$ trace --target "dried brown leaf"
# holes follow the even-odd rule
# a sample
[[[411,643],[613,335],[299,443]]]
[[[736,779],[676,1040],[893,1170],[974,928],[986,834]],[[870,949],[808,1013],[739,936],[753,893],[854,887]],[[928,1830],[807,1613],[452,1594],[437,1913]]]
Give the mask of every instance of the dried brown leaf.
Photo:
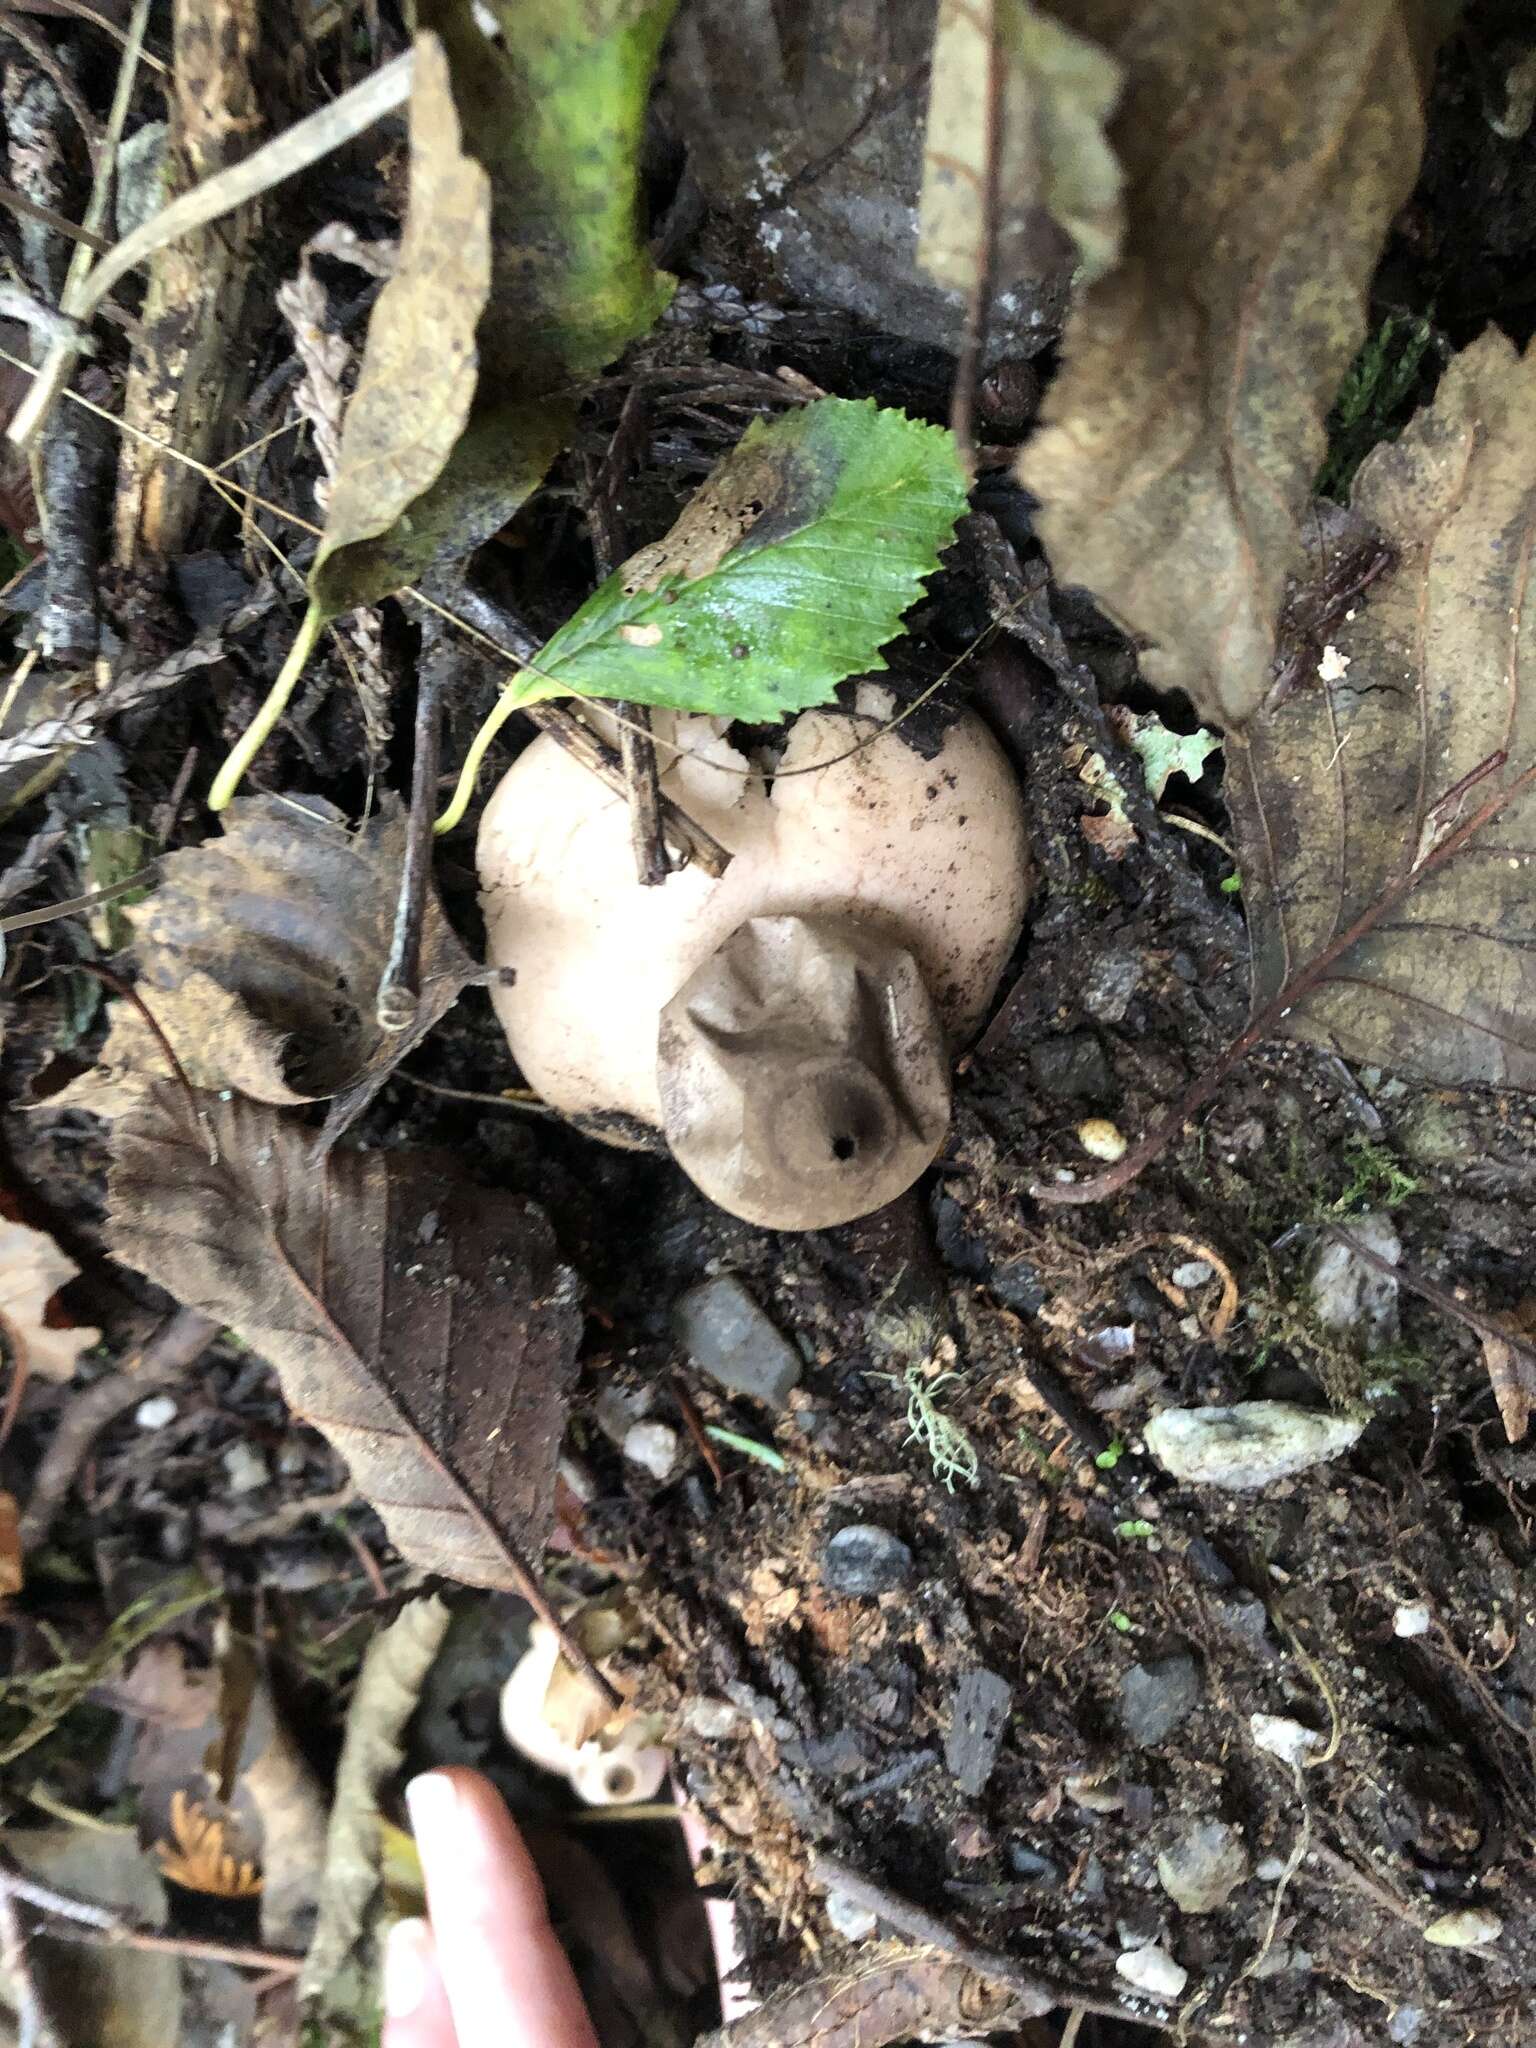
[[[1483,1357],[1509,1443],[1519,1442],[1526,1436],[1533,1407],[1536,1403],[1536,1349],[1512,1335],[1506,1339],[1484,1335],[1482,1342]]]
[[[304,1124],[247,1101],[202,1098],[200,1120],[180,1087],[156,1082],[116,1125],[109,1183],[109,1242],[119,1259],[228,1327],[275,1366],[292,1411],[326,1434],[381,1515],[395,1547],[415,1564],[474,1585],[521,1589],[520,1556],[540,1546],[552,1521],[555,1470],[581,1326],[574,1275],[560,1263],[547,1221],[530,1203],[468,1184],[456,1162],[419,1155],[345,1152],[313,1165]]]
[[[0,1489],[0,1601],[22,1591],[25,1576],[18,1504],[12,1494]]]
[[[879,1952],[845,1973],[823,1975],[804,1986],[779,1992],[734,2024],[702,2037],[697,2048],[884,2048],[890,2043],[996,2033],[1023,2024],[1038,2008],[989,1983],[960,1961],[935,1951],[896,1948]]]
[[[1044,267],[1051,251],[1042,238],[1042,215],[1049,215],[1075,244],[1086,282],[1105,273],[1118,254],[1122,229],[1121,171],[1103,130],[1120,91],[1120,67],[1104,51],[1024,0],[941,0],[933,53],[920,208],[918,263],[942,284],[970,293],[986,271],[994,287],[1008,286]],[[996,78],[996,164],[988,163],[989,123],[985,114]],[[994,233],[990,253],[986,247],[989,212]],[[995,182],[995,201],[986,197],[989,179]]]
[[[45,1319],[49,1303],[60,1288],[78,1276],[80,1270],[47,1234],[10,1218],[0,1217],[0,1324],[14,1372],[29,1372],[54,1382],[66,1382],[75,1374],[81,1353],[100,1341],[100,1330],[86,1327],[51,1328]]]
[[[1449,1083],[1488,1082],[1536,1089],[1536,672],[1527,581],[1536,533],[1536,357],[1490,331],[1450,365],[1433,404],[1361,468],[1352,507],[1380,527],[1398,559],[1329,631],[1331,681],[1313,671],[1229,753],[1228,783],[1253,948],[1256,1013],[1381,904],[1389,907],[1286,1014],[1286,1031],[1325,1042],[1347,1056]],[[1491,810],[1484,825],[1453,847],[1451,835]],[[1401,881],[1428,859],[1421,878],[1404,894]],[[1447,804],[1444,797],[1493,763]]]
[[[477,328],[491,289],[491,180],[484,166],[465,151],[443,41],[429,30],[417,35],[410,118],[410,196],[397,270],[380,295],[370,320],[363,371],[347,412],[327,514],[325,555],[384,534],[439,479],[470,417],[478,376]]]
[[[406,838],[404,814],[393,807],[354,834],[339,811],[319,799],[258,796],[231,804],[223,837],[166,857],[155,893],[131,911],[142,997],[196,1086],[213,1091],[229,1088],[271,1104],[292,1105],[342,1093],[383,1074],[437,1023],[476,971],[430,892],[423,935],[421,1004],[411,1032],[388,1034],[376,1021],[376,997],[388,954]],[[114,1115],[133,1100],[140,1080],[165,1077],[165,1051],[136,1011],[119,1003],[100,1067],[70,1092],[74,1104]]]
[[[1087,586],[1127,629],[1148,642],[1142,665],[1152,682],[1186,689],[1200,714],[1230,728],[1252,717],[1268,688],[1275,624],[1325,439],[1325,412],[1364,332],[1367,290],[1388,224],[1413,185],[1423,134],[1418,0],[1158,0],[1130,9],[1120,0],[1059,0],[1052,12],[1122,62],[1128,86],[1110,133],[1129,180],[1126,253],[1119,267],[1084,293],[1067,324],[1063,370],[1048,394],[1044,426],[1021,456],[1020,478],[1043,501],[1038,526],[1059,578]]]
[[[431,1597],[411,1602],[370,1641],[349,1707],[319,1889],[321,1912],[305,1961],[299,1990],[304,1998],[321,1997],[363,1934],[367,1914],[381,1882],[380,1791],[404,1759],[400,1739],[448,1628],[451,1612],[441,1600]]]

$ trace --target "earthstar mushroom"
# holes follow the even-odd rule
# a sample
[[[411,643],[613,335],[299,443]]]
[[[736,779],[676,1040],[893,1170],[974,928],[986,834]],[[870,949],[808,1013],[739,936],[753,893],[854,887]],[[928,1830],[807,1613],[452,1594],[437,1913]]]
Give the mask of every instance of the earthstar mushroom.
[[[932,759],[865,711],[888,694],[864,687],[858,711],[808,711],[789,727],[781,757],[767,776],[726,742],[717,721],[678,717],[669,736],[681,750],[662,785],[733,854],[719,880],[687,868],[653,889],[636,882],[625,804],[546,737],[533,741],[503,779],[486,808],[477,849],[491,961],[517,977],[493,997],[519,1067],[544,1100],[622,1143],[659,1130],[694,1181],[723,1208],[765,1227],[806,1230],[848,1221],[895,1199],[934,1159],[948,1130],[951,1057],[980,1024],[1020,930],[1029,887],[1022,796],[1001,748],[975,716],[957,716]]]

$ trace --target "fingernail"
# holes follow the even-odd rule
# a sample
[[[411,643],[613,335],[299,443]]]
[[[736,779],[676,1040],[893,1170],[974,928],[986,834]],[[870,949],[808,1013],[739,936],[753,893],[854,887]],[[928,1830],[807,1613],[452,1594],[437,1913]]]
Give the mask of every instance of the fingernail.
[[[417,1777],[406,1787],[406,1802],[415,1835],[419,1838],[424,1834],[439,1835],[451,1827],[457,1817],[459,1804],[458,1789],[453,1779],[442,1772],[432,1772]]]
[[[430,1978],[430,1932],[426,1921],[419,1917],[398,1922],[390,1932],[385,1946],[382,1993],[386,2016],[393,2020],[404,2019],[417,2010],[426,1995]]]

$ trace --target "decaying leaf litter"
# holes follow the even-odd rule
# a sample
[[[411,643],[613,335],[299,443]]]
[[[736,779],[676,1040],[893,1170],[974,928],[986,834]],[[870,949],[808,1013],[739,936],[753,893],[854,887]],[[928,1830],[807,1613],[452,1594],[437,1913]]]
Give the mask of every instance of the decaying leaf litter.
[[[801,26],[766,5],[626,0],[325,18],[194,0],[0,24],[18,340],[70,391],[37,404],[40,535],[19,526],[4,713],[5,1403],[0,1415],[5,1992],[20,2040],[151,2039],[368,2039],[378,1928],[419,1895],[398,1787],[431,1760],[490,1767],[526,1819],[605,2041],[694,2039],[720,2016],[677,1823],[575,1825],[562,1780],[501,1742],[495,1700],[513,1666],[559,1641],[542,1761],[664,1744],[764,2007],[725,2041],[1255,2039],[1306,2047],[1521,2039],[1533,1826],[1525,1568],[1533,1335],[1530,553],[1530,30],[1500,8],[1165,6],[842,7]],[[610,789],[641,930],[728,865],[736,812],[791,786],[778,723],[841,687],[850,784],[894,746],[932,781],[979,716],[1025,792],[1028,917],[984,1024],[956,1042],[952,1116],[931,1168],[884,1209],[828,1229],[758,1231],[703,1198],[668,1120],[554,1116],[523,1086],[483,995],[470,823],[535,726]],[[860,1142],[868,1043],[841,1023],[805,1130]],[[191,187],[195,229],[93,290],[92,253]],[[755,932],[757,974],[784,926],[872,907],[875,862]],[[861,1015],[859,974],[817,1022]]]

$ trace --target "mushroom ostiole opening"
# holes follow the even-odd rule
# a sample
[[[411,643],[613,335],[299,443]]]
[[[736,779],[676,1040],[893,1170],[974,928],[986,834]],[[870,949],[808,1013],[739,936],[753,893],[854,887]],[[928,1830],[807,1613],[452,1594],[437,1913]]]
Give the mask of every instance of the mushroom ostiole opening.
[[[846,1162],[852,1160],[857,1150],[857,1140],[848,1134],[838,1134],[833,1137],[831,1146],[833,1157],[840,1162]]]

